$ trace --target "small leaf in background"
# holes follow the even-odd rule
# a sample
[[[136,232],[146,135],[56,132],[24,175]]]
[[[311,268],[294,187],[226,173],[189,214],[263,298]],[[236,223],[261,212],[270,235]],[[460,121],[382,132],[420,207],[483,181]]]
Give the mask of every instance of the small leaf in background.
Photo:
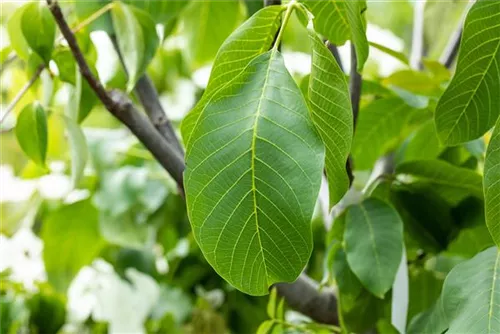
[[[16,10],[10,18],[7,23],[7,31],[9,36],[9,40],[12,47],[18,56],[25,61],[29,58],[30,52],[28,44],[22,32],[22,20],[23,14],[25,10],[30,4],[26,4]]]
[[[37,101],[24,107],[18,117],[15,132],[19,143],[22,149],[29,158],[39,165],[45,166],[45,162],[47,151],[48,136],[47,129],[47,117],[43,108]]]
[[[484,185],[485,208],[486,218],[486,224],[496,244],[500,246],[500,174],[500,117],[488,145],[488,146],[484,168],[484,175],[483,179]]]
[[[127,87],[127,91],[132,91],[138,79],[142,76],[153,57],[159,44],[155,23],[149,14],[138,8],[118,2],[116,2],[111,11],[113,20],[114,30],[117,37],[118,45],[124,61],[129,77]]]
[[[349,38],[354,45],[358,61],[358,71],[361,72],[368,57],[369,51],[369,45],[366,36],[366,25],[364,15],[366,8],[366,0],[354,1],[348,1],[330,0],[326,1],[308,0],[302,0],[307,5],[314,16],[314,26],[316,31],[325,36],[333,45],[343,45]]]
[[[77,71],[76,64],[75,60],[71,51],[67,48],[59,48],[54,51],[53,59],[56,64],[58,69],[59,77],[62,81],[67,82],[75,86],[76,81],[75,76],[75,71]]]
[[[49,281],[59,292],[65,292],[72,280],[83,266],[88,265],[94,260],[103,245],[103,241],[99,234],[98,217],[98,213],[95,207],[91,204],[90,200],[85,200],[64,207],[50,214],[44,221],[42,227],[41,236],[44,242],[44,248],[43,257]]]
[[[80,180],[82,178],[87,161],[88,157],[88,153],[86,141],[84,134],[82,130],[76,122],[68,117],[62,116],[64,120],[66,127],[66,133],[67,133],[70,145],[71,163],[71,177],[73,188],[77,187]]]
[[[245,22],[229,36],[220,49],[215,60],[207,87],[202,97],[193,110],[188,113],[181,125],[181,131],[187,154],[190,150],[191,144],[191,136],[203,114],[207,104],[216,93],[243,71],[253,58],[270,49],[275,36],[280,26],[281,14],[284,9],[280,6],[270,6],[262,9]],[[258,39],[254,36],[262,36]],[[246,42],[251,39],[251,43]]]
[[[41,57],[47,65],[51,59],[52,51],[54,47],[56,25],[53,17],[49,9],[45,3],[39,2],[35,2],[28,4],[23,12],[21,20],[21,29],[25,39],[30,48]]]
[[[274,288],[272,290],[271,288],[271,293],[269,295],[269,299],[267,307],[267,312],[268,316],[272,319],[274,319],[276,318],[276,314],[277,294],[277,290],[278,289]]]
[[[346,219],[346,228],[344,234],[344,239],[347,259],[350,267],[365,287],[377,297],[382,298],[391,287],[393,283],[402,257],[403,247],[403,223],[397,211],[390,205],[378,199],[368,198],[361,203],[348,208]]]
[[[407,161],[429,159],[436,159],[444,149],[441,145],[438,138],[433,120],[428,120],[414,132],[402,149],[402,154],[401,161]]]
[[[220,1],[192,1],[185,9],[182,15],[181,21],[184,27],[183,33],[186,37],[187,41],[186,54],[194,69],[198,68],[208,63],[213,60],[222,44],[226,39],[241,22],[244,19],[241,11],[243,6],[239,1],[233,0],[224,0]],[[253,35],[255,39],[257,35]]]
[[[358,119],[353,144],[352,152],[355,163],[356,170],[367,170],[372,168],[375,162],[379,157],[393,148],[404,138],[404,130],[414,110],[402,100],[396,97],[389,97],[376,100],[361,108]]]
[[[500,70],[499,66],[500,60],[500,26],[497,21],[500,13],[500,1],[476,1],[469,11],[465,23],[458,58],[456,72],[450,84],[440,99],[436,108],[435,115],[436,128],[441,142],[446,145],[451,146],[475,139],[481,136],[493,126],[500,113]]]
[[[356,53],[357,59],[357,69],[360,74],[366,61],[367,61],[369,53],[369,46],[368,41],[366,35],[366,21],[364,14],[367,8],[366,0],[359,0],[357,1],[346,1],[345,3],[347,15],[351,33],[351,41],[354,45]]]
[[[309,80],[309,100],[312,119],[326,147],[325,164],[329,190],[329,210],[341,199],[349,188],[349,180],[346,170],[346,163],[351,148],[353,133],[353,120],[349,92],[345,76],[332,55],[315,32],[310,31],[310,39],[313,46],[312,65],[311,74]]]
[[[92,109],[99,101],[99,100],[95,93],[86,80],[85,81],[77,67],[74,74],[75,78],[75,86],[70,88],[70,97],[66,109],[66,113],[68,117],[77,122],[80,123],[86,118]]]
[[[468,195],[472,195],[482,199],[483,195],[483,190],[481,177],[478,173],[468,169],[456,166],[442,160],[416,160],[403,163],[397,166],[396,170],[396,174],[403,174],[411,176],[416,180],[429,183],[435,191],[442,194],[458,192],[464,192]]]
[[[383,307],[383,301],[377,298],[363,287],[361,283],[349,266],[344,249],[340,248],[335,251],[332,271],[337,285],[338,293],[338,303],[340,319],[340,323],[345,333],[362,333],[374,327]]]
[[[432,78],[431,76],[425,73],[409,70],[402,70],[396,72],[392,74],[387,78],[383,79],[383,83],[388,86],[394,86],[405,90],[414,94],[425,96],[435,97],[439,97],[441,93],[441,87],[440,89],[441,82]]]

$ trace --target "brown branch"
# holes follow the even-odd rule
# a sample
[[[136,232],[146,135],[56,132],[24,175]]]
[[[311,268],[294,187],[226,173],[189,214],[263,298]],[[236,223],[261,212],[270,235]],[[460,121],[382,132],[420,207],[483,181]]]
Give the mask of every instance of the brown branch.
[[[319,293],[319,284],[306,275],[302,273],[294,283],[283,283],[275,284],[278,294],[284,298],[290,307],[310,317],[315,321],[321,323],[335,325],[339,325],[337,299],[332,288],[325,288]]]
[[[168,172],[178,184],[183,185],[183,179],[182,174],[185,167],[184,161],[172,143],[166,141],[156,130],[146,117],[139,112],[132,104],[128,97],[115,91],[108,93],[98,79],[94,76],[87,63],[84,57],[73,33],[68,25],[60,8],[57,2],[52,0],[47,0],[48,5],[61,32],[66,40],[83,76],[108,111],[112,114],[131,130],[131,131],[155,157],[158,161]]]

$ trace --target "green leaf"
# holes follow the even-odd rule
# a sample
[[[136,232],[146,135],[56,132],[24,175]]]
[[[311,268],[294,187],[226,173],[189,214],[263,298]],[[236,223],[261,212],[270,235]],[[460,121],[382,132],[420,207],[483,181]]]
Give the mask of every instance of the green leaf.
[[[44,166],[46,157],[48,141],[47,120],[45,112],[41,105],[37,102],[25,106],[18,117],[15,131],[17,139],[22,149],[28,157],[40,166]]]
[[[82,267],[91,263],[98,254],[103,245],[99,232],[98,221],[98,212],[90,202],[90,200],[84,200],[68,206],[65,206],[51,214],[45,219],[42,225],[41,237],[44,243],[44,248],[43,257],[49,281],[58,291],[65,292],[71,281]]]
[[[281,22],[281,14],[284,8],[279,6],[270,6],[259,11],[231,34],[221,47],[214,62],[214,64],[207,87],[203,96],[194,109],[186,116],[181,125],[181,130],[187,154],[191,147],[191,136],[203,114],[207,105],[212,99],[214,95],[232,82],[255,57],[270,49]],[[256,36],[262,36],[257,39]]]
[[[142,76],[153,57],[159,44],[155,23],[148,13],[134,7],[118,2],[117,1],[111,10],[115,34],[116,34],[119,48],[124,60],[125,66],[128,72],[129,78],[127,86],[127,91],[132,91],[138,79]]]
[[[346,253],[349,265],[364,286],[377,297],[383,298],[385,293],[390,289],[393,283],[402,257],[403,247],[403,223],[396,210],[385,202],[374,198],[368,198],[361,203],[348,208],[346,219],[346,226],[344,238]]]
[[[268,293],[268,287],[277,282],[291,282],[296,279],[308,261],[312,248],[312,235],[310,222],[319,190],[324,163],[324,147],[309,117],[309,111],[301,92],[286,69],[281,54],[274,49],[255,58],[234,81],[215,96],[214,100],[207,105],[204,115],[192,135],[193,143],[187,157],[185,176],[185,186],[188,211],[195,238],[208,261],[220,275],[237,288],[251,295],[263,295]]]
[[[406,55],[402,52],[397,51],[380,44],[373,42],[369,42],[369,45],[387,54],[400,61],[405,65],[409,65],[409,61]]]
[[[30,53],[29,47],[27,42],[23,34],[21,29],[22,25],[22,20],[23,14],[25,10],[30,4],[26,4],[15,11],[10,18],[7,23],[7,31],[9,36],[9,40],[12,47],[18,56],[22,59],[26,61],[28,60]]]
[[[441,296],[443,310],[449,323],[449,327],[447,333],[451,334],[456,333],[496,333],[500,332],[500,320],[498,316],[500,313],[500,279],[500,253],[496,247],[491,247],[465,262],[459,264],[451,270],[446,279],[443,288],[443,292]]]
[[[219,1],[192,1],[185,9],[182,16],[182,22],[184,26],[184,34],[187,40],[187,46],[185,49],[188,58],[194,68],[198,68],[208,63],[215,57],[224,41],[233,31],[243,19],[241,12],[241,5],[239,1],[233,0],[223,0]],[[257,35],[253,35],[252,41],[259,37]]]
[[[354,137],[352,153],[355,163],[355,168],[359,170],[364,170],[371,169],[378,158],[396,146],[401,141],[405,134],[404,130],[414,110],[410,107],[402,100],[396,97],[377,99],[360,110]]]
[[[481,176],[477,173],[469,169],[458,167],[441,160],[415,160],[398,165],[396,169],[396,174],[401,174],[410,175],[419,181],[423,181],[430,184],[438,193],[455,192],[462,191],[482,199],[483,192]]]
[[[418,95],[434,97],[439,97],[441,93],[441,82],[435,79],[429,75],[425,73],[411,70],[403,70],[395,72],[388,77],[383,80],[383,83],[388,86],[394,86],[403,89],[407,91]]]
[[[364,15],[367,6],[365,0],[355,1],[327,0],[328,1],[307,0],[303,0],[314,16],[313,20],[315,29],[319,33],[323,35],[333,44],[338,45],[342,45],[350,38],[355,48],[358,61],[358,71],[361,72],[368,57],[369,51],[369,45],[366,36],[366,25]]]
[[[272,319],[275,319],[276,317],[276,307],[277,293],[277,289],[275,288],[273,288],[270,293],[269,295],[269,299],[267,307],[267,312],[268,316]]]
[[[435,334],[440,334],[444,332],[447,328],[447,322],[446,317],[443,311],[442,304],[440,298],[432,307],[425,311],[419,314],[413,318],[408,327],[407,334],[420,334],[424,333]]]
[[[383,306],[382,301],[374,296],[364,288],[349,266],[344,249],[340,248],[335,251],[332,271],[334,275],[338,292],[337,296],[338,298],[340,324],[346,333],[362,333],[369,329],[374,328],[376,322],[379,316],[379,313]]]
[[[100,10],[111,2],[108,0],[97,0],[95,1],[74,1],[74,8],[77,18],[81,21],[88,19],[91,15]],[[104,31],[107,33],[114,34],[112,21],[109,12],[106,12],[90,23],[88,27],[91,31]]]
[[[485,206],[486,224],[496,244],[500,246],[500,181],[500,117],[496,125],[488,146],[484,168],[484,190]]]
[[[269,334],[274,325],[275,324],[274,320],[267,320],[263,322],[262,322],[258,328],[256,334]]]
[[[326,171],[329,183],[330,209],[341,199],[349,187],[349,180],[346,170],[346,163],[351,148],[353,133],[353,119],[348,88],[345,76],[331,53],[326,47],[316,33],[311,31],[310,36],[313,45],[312,66],[309,82],[309,99],[313,121],[326,147]]]
[[[88,115],[93,108],[99,101],[99,100],[94,91],[90,86],[87,81],[83,78],[78,68],[75,68],[75,74],[74,72],[75,82],[75,87],[72,87],[70,93],[70,98],[66,109],[66,113],[69,118],[79,123],[81,123]],[[93,70],[95,76],[98,72]]]
[[[156,23],[160,23],[166,25],[170,24],[172,20],[174,20],[189,2],[188,0],[168,1],[144,0],[140,1],[134,0],[126,0],[125,3],[132,5],[143,10],[148,13],[149,13]]]
[[[404,148],[403,157],[403,161],[407,161],[427,159],[434,159],[438,157],[443,150],[443,148],[439,142],[436,131],[434,123],[431,119],[425,123],[417,130],[415,132],[412,137],[409,141]]]
[[[62,49],[58,49],[54,52],[53,59],[57,66],[59,74],[59,78],[63,81],[75,85],[76,81],[75,76],[75,71],[78,71],[72,52],[67,48]]]
[[[73,187],[76,188],[78,184],[84,173],[84,169],[86,165],[88,157],[88,151],[85,137],[83,132],[77,123],[73,120],[66,116],[62,116],[65,123],[71,150],[71,178]]]
[[[465,23],[459,52],[456,72],[449,86],[439,101],[435,113],[435,119],[438,136],[442,143],[451,146],[478,138],[493,126],[500,113],[500,100],[498,96],[500,92],[500,37],[500,26],[497,21],[500,13],[500,2],[480,0],[476,2],[469,11]]]
[[[38,2],[34,2],[27,5],[23,12],[21,19],[21,29],[25,39],[30,48],[43,59],[46,65],[50,61],[55,39],[56,25],[49,9],[45,3]]]

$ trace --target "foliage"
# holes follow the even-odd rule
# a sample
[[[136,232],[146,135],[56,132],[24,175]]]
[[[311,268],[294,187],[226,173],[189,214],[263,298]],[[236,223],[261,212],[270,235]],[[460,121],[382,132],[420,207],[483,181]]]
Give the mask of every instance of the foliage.
[[[270,7],[253,0],[196,1],[92,1],[2,3],[1,32],[8,42],[1,45],[2,105],[0,175],[1,333],[115,333],[128,332],[169,333],[359,333],[370,331],[385,333],[495,333],[500,331],[500,279],[500,72],[500,0],[478,0],[468,7],[451,2],[427,2],[421,16],[425,27],[411,38],[412,23],[420,10],[413,4],[331,0],[291,0]],[[444,46],[457,26],[463,32],[456,61]],[[428,54],[415,69],[409,66],[420,37]],[[446,11],[442,29],[431,19]],[[295,290],[305,281],[312,290]],[[383,38],[372,38],[380,25]],[[317,314],[331,312],[327,321]]]

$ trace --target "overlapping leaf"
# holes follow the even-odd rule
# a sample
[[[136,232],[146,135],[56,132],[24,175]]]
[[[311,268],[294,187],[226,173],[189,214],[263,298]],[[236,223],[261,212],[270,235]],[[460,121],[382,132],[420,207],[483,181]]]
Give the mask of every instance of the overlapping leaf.
[[[152,59],[160,42],[156,30],[155,23],[148,13],[135,7],[116,2],[112,9],[112,13],[114,32],[117,37],[118,46],[123,56],[124,63],[129,75],[127,90],[130,91],[134,88],[135,84],[145,71],[149,63]]]
[[[16,136],[21,147],[28,157],[36,163],[43,166],[46,158],[48,142],[47,119],[45,112],[41,105],[37,101],[23,108],[20,114],[19,114],[15,130]]]
[[[410,107],[401,99],[393,97],[376,100],[360,110],[360,112],[355,133],[352,152],[357,169],[363,170],[370,169],[378,158],[396,145],[403,137],[405,127],[414,109]]]
[[[312,65],[309,83],[309,100],[313,120],[326,147],[326,171],[329,183],[329,192],[330,208],[338,202],[349,188],[349,180],[346,170],[346,163],[351,147],[353,132],[353,119],[347,83],[344,74],[330,52],[316,34],[311,31],[310,36],[312,43]]]
[[[237,288],[251,295],[264,295],[273,283],[294,281],[308,261],[312,247],[312,239],[310,222],[319,190],[324,162],[324,147],[309,117],[309,111],[301,92],[286,69],[281,55],[275,48],[251,61],[242,73],[238,76],[209,102],[192,135],[192,140],[186,163],[185,184],[187,207],[195,238],[208,261],[220,275]]]
[[[270,6],[259,11],[231,34],[221,47],[216,57],[207,87],[203,96],[194,109],[186,116],[181,125],[181,130],[187,154],[191,146],[191,136],[204,112],[207,103],[211,101],[214,95],[241,73],[245,67],[249,64],[252,59],[270,49],[281,20],[281,14],[284,9],[277,6]]]
[[[377,297],[382,298],[387,291],[391,288],[401,261],[403,249],[403,223],[396,210],[381,200],[374,198],[368,198],[360,204],[349,207],[346,218],[346,228],[344,234],[345,249],[349,265],[364,286]]]
[[[430,183],[435,190],[439,193],[454,192],[460,191],[477,197],[482,198],[483,192],[481,176],[472,170],[456,166],[441,160],[416,160],[400,164],[396,169],[396,173],[410,175],[418,180]]]
[[[478,138],[493,126],[500,113],[500,58],[500,1],[479,0],[472,7],[469,12],[465,23],[463,35],[459,53],[456,73],[447,89],[439,101],[435,114],[436,129],[441,142],[447,145],[454,145]]]
[[[356,53],[358,60],[358,71],[361,71],[368,57],[369,49],[369,45],[366,36],[365,20],[363,14],[366,9],[366,1],[353,1],[331,0],[324,1],[312,0],[303,0],[314,16],[314,25],[317,32],[323,35],[332,43],[336,45],[343,45],[349,38],[355,46]]]
[[[427,311],[415,317],[409,327],[409,333],[442,333],[447,329],[446,333],[498,333],[500,329],[500,291],[500,253],[497,247],[491,247],[465,262],[456,265],[449,273],[446,278],[441,295],[436,303]]]
[[[188,57],[195,68],[201,67],[211,61],[217,53],[224,41],[238,25],[242,21],[243,17],[240,12],[241,8],[240,2],[235,0],[222,0],[220,1],[192,1],[185,9],[182,20],[187,41],[186,53]],[[253,38],[259,37],[254,35]]]
[[[499,118],[487,149],[484,171],[484,187],[485,207],[486,223],[495,243],[500,246],[500,118]]]

